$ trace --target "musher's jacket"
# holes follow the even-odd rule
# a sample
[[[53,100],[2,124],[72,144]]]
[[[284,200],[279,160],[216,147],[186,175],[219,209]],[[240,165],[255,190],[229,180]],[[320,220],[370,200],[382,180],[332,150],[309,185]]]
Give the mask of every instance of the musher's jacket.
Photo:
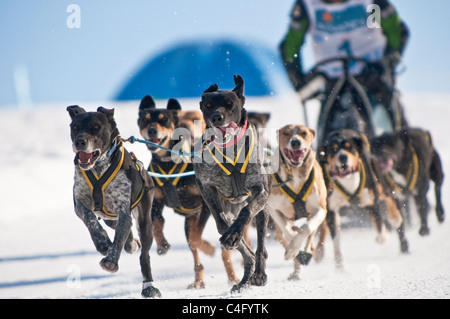
[[[393,6],[386,0],[347,0],[341,3],[328,3],[324,0],[297,0],[291,14],[291,23],[288,31],[280,46],[282,57],[289,77],[296,91],[305,83],[300,49],[305,42],[306,34],[311,34],[312,45],[315,59],[317,63],[330,58],[341,57],[354,57],[363,58],[369,61],[377,61],[390,54],[395,53],[401,56],[405,47],[409,34],[407,27],[402,21]],[[321,70],[330,78],[338,78],[342,71],[342,66],[338,63],[325,65]],[[354,64],[351,72],[356,75],[362,71],[362,64]],[[378,9],[380,21],[376,21],[377,16],[373,14]]]

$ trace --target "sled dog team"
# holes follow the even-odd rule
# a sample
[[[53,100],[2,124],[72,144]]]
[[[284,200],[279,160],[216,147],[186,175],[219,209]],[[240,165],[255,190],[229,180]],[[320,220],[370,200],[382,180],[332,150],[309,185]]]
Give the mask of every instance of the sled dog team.
[[[164,235],[163,208],[167,207],[185,218],[185,236],[194,260],[194,281],[188,288],[205,288],[204,271],[199,252],[214,255],[215,245],[202,239],[202,233],[210,214],[214,218],[220,237],[223,261],[233,292],[239,292],[249,285],[264,286],[267,282],[265,241],[272,229],[285,250],[285,259],[293,261],[293,272],[288,276],[288,280],[299,280],[302,270],[313,258],[319,262],[324,254],[324,246],[329,233],[333,241],[336,269],[345,269],[344,255],[340,245],[340,214],[368,214],[376,231],[376,242],[384,243],[388,229],[398,233],[401,252],[408,253],[408,244],[405,234],[405,224],[409,215],[409,200],[413,198],[421,221],[420,234],[425,236],[430,232],[427,221],[429,206],[426,197],[431,180],[435,184],[436,212],[439,222],[444,222],[444,211],[441,201],[441,187],[443,180],[441,161],[428,132],[418,129],[408,129],[380,136],[369,142],[362,133],[346,129],[327,133],[326,141],[314,151],[315,131],[303,125],[291,124],[277,130],[277,146],[272,149],[270,158],[258,130],[267,124],[270,114],[248,113],[245,108],[244,79],[236,74],[234,90],[221,90],[214,84],[201,95],[200,111],[184,111],[177,100],[170,99],[166,107],[158,108],[151,96],[145,96],[140,103],[138,122],[139,131],[153,157],[147,168],[131,153],[127,151],[114,119],[114,110],[99,107],[96,112],[87,112],[79,106],[67,107],[71,118],[70,131],[75,160],[74,203],[76,215],[85,223],[96,248],[104,257],[100,262],[101,268],[113,273],[118,271],[118,262],[123,249],[129,254],[141,250],[142,297],[160,297],[161,293],[153,282],[149,252],[154,238],[158,254],[166,254],[171,247]],[[240,280],[236,275],[229,255],[234,248],[243,256],[244,273]],[[257,235],[256,247],[249,241],[249,227],[255,228]],[[116,231],[110,240],[99,219]],[[178,129],[186,130],[192,138],[188,140],[174,133]],[[140,237],[135,239],[131,230],[133,217]]]

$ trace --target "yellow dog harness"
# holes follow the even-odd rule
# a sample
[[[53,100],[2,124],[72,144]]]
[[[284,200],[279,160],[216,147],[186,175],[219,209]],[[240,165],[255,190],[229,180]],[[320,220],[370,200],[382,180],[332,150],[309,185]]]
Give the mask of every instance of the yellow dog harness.
[[[93,201],[93,205],[92,210],[106,219],[117,220],[117,214],[113,212],[109,212],[104,205],[104,192],[108,185],[112,182],[124,165],[125,155],[126,152],[122,143],[121,143],[112,156],[111,164],[102,176],[98,176],[90,170],[81,170],[83,176],[90,188]],[[140,179],[136,178],[132,182],[132,194],[131,209],[133,209],[141,200],[145,190],[145,184],[141,177]],[[140,168],[136,161],[137,159],[131,154],[127,153],[133,162],[130,166],[131,169],[137,170],[139,174],[133,174],[135,177],[140,176]]]
[[[232,192],[231,197],[223,197],[228,200],[233,200],[241,196],[248,195],[251,193],[245,189],[245,175],[249,162],[251,156],[253,152],[255,144],[255,139],[256,133],[255,128],[250,122],[247,131],[250,131],[250,135],[246,133],[242,135],[246,137],[243,143],[238,147],[235,159],[234,160],[224,154],[224,153],[219,147],[212,147],[216,144],[212,142],[208,142],[206,148],[216,163],[231,179]],[[223,160],[220,160],[213,151],[215,149]],[[239,140],[235,143],[238,144]]]

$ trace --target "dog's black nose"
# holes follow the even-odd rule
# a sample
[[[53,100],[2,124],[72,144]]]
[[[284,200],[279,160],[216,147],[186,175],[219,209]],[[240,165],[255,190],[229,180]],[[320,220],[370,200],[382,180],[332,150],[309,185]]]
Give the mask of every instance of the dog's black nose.
[[[155,137],[157,136],[158,132],[156,128],[150,127],[147,132],[150,138]]]
[[[346,163],[348,158],[347,155],[343,154],[342,154],[340,155],[339,155],[338,159],[341,163],[345,164]]]
[[[222,114],[218,113],[214,113],[210,118],[211,124],[214,126],[221,126],[219,125],[223,124],[224,118]]]
[[[291,147],[295,150],[299,149],[301,146],[301,141],[297,139],[294,139],[290,141],[291,145]]]
[[[85,139],[78,138],[80,139],[76,139],[74,143],[76,148],[80,150],[82,150],[86,148],[87,147],[87,143]]]

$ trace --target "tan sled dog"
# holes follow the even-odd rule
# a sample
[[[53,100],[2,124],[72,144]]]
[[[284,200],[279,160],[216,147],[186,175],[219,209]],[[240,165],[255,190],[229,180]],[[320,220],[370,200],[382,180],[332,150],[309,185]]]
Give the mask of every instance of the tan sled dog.
[[[313,253],[313,239],[316,232],[326,217],[326,196],[327,192],[321,167],[316,159],[316,154],[311,147],[315,135],[315,131],[303,125],[288,125],[278,130],[278,137],[279,149],[274,151],[280,153],[279,169],[273,174],[273,186],[269,201],[270,213],[276,225],[277,237],[285,248],[285,260],[294,259],[294,272],[287,278],[291,280],[299,280],[301,273],[301,268],[309,263]]]

